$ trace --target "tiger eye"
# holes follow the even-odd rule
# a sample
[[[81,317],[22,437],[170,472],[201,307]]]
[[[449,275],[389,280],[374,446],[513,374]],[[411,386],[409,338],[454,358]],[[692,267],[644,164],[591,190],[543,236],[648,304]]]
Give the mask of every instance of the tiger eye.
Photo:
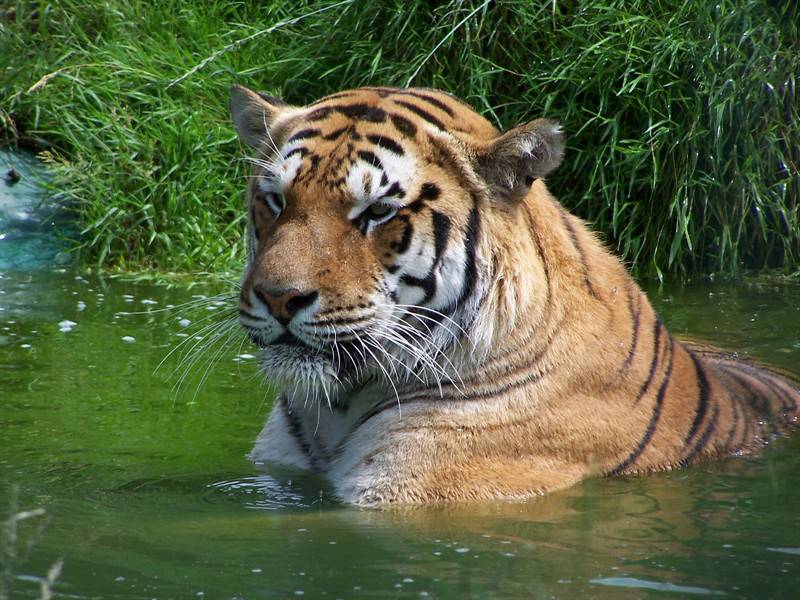
[[[383,203],[374,203],[367,208],[364,212],[364,215],[368,218],[372,219],[377,220],[384,218],[395,210],[393,206]]]

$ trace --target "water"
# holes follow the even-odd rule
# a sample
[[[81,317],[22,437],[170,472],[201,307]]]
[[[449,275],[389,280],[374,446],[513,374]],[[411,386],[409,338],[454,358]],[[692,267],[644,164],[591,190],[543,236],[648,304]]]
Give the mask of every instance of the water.
[[[49,175],[42,162],[31,154],[23,152],[12,152],[7,149],[0,149],[0,270],[41,268],[55,264],[68,264],[71,258],[67,250],[70,245],[66,238],[74,233],[65,221],[65,209],[44,192]],[[14,178],[10,177],[10,172],[16,173]]]
[[[166,598],[667,598],[672,597],[791,598],[800,586],[800,435],[775,441],[764,453],[641,478],[592,480],[564,492],[523,503],[489,503],[477,506],[385,511],[361,510],[338,503],[322,478],[293,471],[261,474],[245,457],[268,412],[273,393],[259,379],[251,346],[235,337],[215,355],[218,362],[198,389],[205,366],[199,363],[176,392],[169,376],[179,361],[173,356],[154,374],[155,368],[170,349],[210,321],[224,317],[224,308],[161,309],[225,291],[224,285],[206,282],[168,286],[83,276],[71,271],[42,270],[34,273],[4,273],[0,282],[0,512],[5,513],[15,483],[21,509],[45,508],[50,520],[26,563],[14,565],[13,598],[38,597],[38,579],[60,557],[65,561],[56,590],[58,597],[135,599]],[[650,292],[671,330],[709,341],[800,374],[800,283],[749,280],[735,285],[702,283]],[[21,538],[29,538],[43,518],[24,521]]]

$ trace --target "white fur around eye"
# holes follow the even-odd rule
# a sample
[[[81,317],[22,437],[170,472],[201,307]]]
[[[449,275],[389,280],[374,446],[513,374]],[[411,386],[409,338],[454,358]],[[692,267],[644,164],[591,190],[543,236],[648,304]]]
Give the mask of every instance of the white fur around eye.
[[[381,168],[361,158],[355,161],[349,167],[346,178],[347,184],[354,201],[354,206],[349,215],[351,220],[367,209],[370,204],[376,201],[383,201],[388,205],[396,204],[392,201],[386,201],[390,196],[383,198],[396,183],[406,193],[416,186],[417,171],[416,160],[408,149],[403,157],[376,146],[369,149],[380,160]],[[398,197],[396,201],[398,208],[402,206],[402,200]]]

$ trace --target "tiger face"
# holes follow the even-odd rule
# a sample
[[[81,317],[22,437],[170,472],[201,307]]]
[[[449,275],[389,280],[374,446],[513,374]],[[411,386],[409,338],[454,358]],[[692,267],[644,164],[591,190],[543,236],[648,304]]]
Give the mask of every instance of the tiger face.
[[[365,88],[333,94],[306,107],[295,107],[236,85],[232,89],[231,111],[240,139],[257,151],[247,186],[248,254],[239,301],[240,322],[250,337],[262,350],[263,369],[286,385],[328,393],[374,374],[393,384],[408,378],[441,380],[451,378],[456,351],[469,347],[471,332],[491,273],[491,261],[481,243],[487,211],[509,211],[535,178],[544,176],[559,163],[564,146],[556,124],[538,120],[504,134],[458,99],[431,89]]]

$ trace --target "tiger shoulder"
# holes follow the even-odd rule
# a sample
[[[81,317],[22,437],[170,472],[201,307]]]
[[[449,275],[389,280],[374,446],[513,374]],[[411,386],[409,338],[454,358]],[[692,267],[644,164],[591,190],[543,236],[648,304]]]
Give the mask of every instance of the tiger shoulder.
[[[580,219],[568,213],[549,191],[544,180],[561,162],[565,143],[558,123],[540,118],[502,133],[460,99],[435,89],[374,87],[343,91],[299,107],[237,85],[231,89],[231,114],[240,138],[252,151],[247,188],[248,256],[240,291],[240,323],[260,350],[263,373],[282,389],[251,455],[256,462],[280,463],[327,474],[340,498],[356,504],[425,503],[528,497],[568,487],[590,476],[625,475],[667,470],[718,457],[751,452],[797,423],[800,394],[796,384],[770,371],[717,353],[696,350],[673,338],[625,267]]]

